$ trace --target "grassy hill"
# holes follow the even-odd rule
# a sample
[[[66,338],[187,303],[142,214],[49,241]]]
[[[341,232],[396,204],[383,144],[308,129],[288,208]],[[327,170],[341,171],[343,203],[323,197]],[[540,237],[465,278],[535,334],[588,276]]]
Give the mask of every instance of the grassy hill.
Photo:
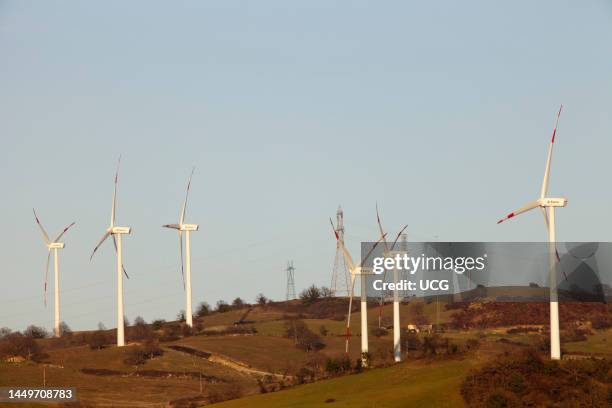
[[[288,408],[333,407],[360,407],[397,408],[410,406],[419,407],[459,407],[464,405],[458,387],[471,364],[468,359],[430,363],[423,362],[415,363],[404,363],[385,368],[295,387],[289,390],[274,393],[262,394],[237,400],[216,404],[220,408],[247,407],[253,408],[264,407]]]
[[[205,329],[196,335],[186,335],[178,322],[166,322],[155,330],[163,354],[140,364],[125,363],[132,349],[139,348],[141,341],[131,339],[127,347],[119,348],[111,345],[96,350],[83,343],[58,342],[54,339],[37,340],[46,356],[37,362],[10,363],[0,360],[0,385],[42,386],[45,373],[47,386],[75,386],[84,406],[157,407],[161,406],[188,407],[241,397],[220,406],[269,406],[273,407],[352,406],[401,407],[412,401],[416,406],[462,406],[459,387],[467,371],[473,366],[494,358],[509,346],[534,345],[540,348],[548,336],[538,330],[546,319],[546,305],[518,306],[508,303],[482,302],[448,307],[445,302],[415,300],[400,307],[402,326],[421,320],[445,326],[442,340],[452,343],[463,349],[470,341],[479,340],[480,350],[441,358],[417,358],[420,351],[413,350],[405,363],[389,366],[392,347],[392,331],[377,337],[370,332],[370,350],[376,369],[296,386],[299,371],[317,364],[317,379],[327,376],[325,361],[343,356],[345,347],[344,326],[341,311],[347,307],[346,299],[332,299],[305,305],[298,301],[276,303],[251,307],[246,317],[251,323],[235,327],[233,323],[243,318],[249,308],[211,314],[197,320]],[[612,329],[592,330],[582,339],[572,337],[575,333],[565,328],[567,337],[562,343],[564,352],[576,355],[612,356]],[[316,352],[297,347],[293,338],[286,337],[286,328],[297,316],[324,344],[324,348]],[[561,316],[569,317],[565,326],[572,327],[574,320],[581,320],[588,327],[591,316],[610,317],[610,306],[594,304],[563,305]],[[360,312],[356,306],[351,318],[352,334],[349,353],[352,364],[360,357]],[[379,306],[372,301],[367,314],[370,331],[378,327]],[[503,325],[506,316],[521,325],[535,319],[532,330],[507,331],[514,325]],[[382,322],[385,327],[392,322],[392,305],[386,304],[382,309]],[[455,313],[460,313],[467,329],[454,329],[451,324],[457,323]],[[263,382],[266,390],[284,390],[261,394]],[[165,331],[174,327],[172,336],[165,336]],[[88,334],[73,333],[74,338]]]

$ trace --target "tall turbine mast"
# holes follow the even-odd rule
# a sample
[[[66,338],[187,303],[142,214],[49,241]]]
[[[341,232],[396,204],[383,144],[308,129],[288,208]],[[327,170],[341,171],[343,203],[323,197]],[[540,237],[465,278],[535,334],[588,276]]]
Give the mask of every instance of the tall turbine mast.
[[[556,241],[555,216],[555,207],[565,207],[567,204],[567,198],[551,198],[547,196],[551,165],[552,155],[559,119],[563,106],[561,105],[557,115],[555,124],[549,146],[544,175],[539,198],[529,202],[519,209],[509,214],[497,222],[498,224],[510,219],[518,215],[536,208],[541,208],[548,234],[549,246],[549,269],[550,313],[550,335],[551,359],[557,360],[561,359],[560,343],[559,320],[556,267],[558,260],[558,256],[555,245]]]
[[[194,231],[198,231],[199,227],[197,224],[189,224],[184,222],[187,205],[192,178],[195,168],[193,168],[191,172],[187,186],[185,198],[181,211],[178,224],[169,224],[163,225],[163,227],[178,230],[179,243],[181,263],[181,273],[186,296],[186,311],[185,313],[186,323],[189,327],[193,327],[192,297],[191,280],[191,261],[190,238],[190,232]],[[183,231],[185,234],[185,260],[186,268],[184,267],[183,252],[183,241],[182,237]]]
[[[132,232],[130,227],[115,226],[116,216],[117,190],[118,182],[118,177],[121,160],[120,155],[114,179],[114,186],[113,199],[111,211],[110,224],[102,237],[94,249],[90,257],[90,262],[98,249],[109,236],[112,237],[114,246],[117,256],[117,346],[122,348],[125,344],[124,327],[124,310],[123,287],[123,275],[129,278],[122,262],[122,235],[128,235]]]
[[[286,272],[287,287],[286,292],[286,300],[291,300],[296,299],[295,287],[294,276],[295,269],[293,265],[293,261],[289,261],[287,265]]]
[[[330,287],[332,297],[333,296],[349,296],[350,288],[349,272],[341,248],[340,242],[344,242],[344,235],[343,212],[342,208],[339,205],[336,215],[337,221],[334,230],[338,236],[337,245],[332,273],[332,277]]]
[[[47,247],[48,251],[44,280],[44,302],[46,307],[47,295],[48,269],[51,255],[51,251],[53,251],[54,263],[54,333],[55,337],[59,337],[61,335],[60,330],[60,304],[59,281],[59,272],[58,249],[62,249],[65,248],[65,244],[59,241],[62,237],[76,222],[73,222],[63,229],[54,240],[51,240],[39,219],[34,208],[33,210],[36,222],[43,236],[43,239]]]
[[[368,366],[368,345],[367,312],[366,275],[372,273],[362,266],[367,260],[380,242],[385,239],[386,234],[383,234],[379,240],[375,243],[358,265],[355,265],[350,254],[344,245],[344,241],[340,239],[340,236],[330,217],[330,222],[337,242],[339,243],[342,254],[351,275],[351,281],[349,293],[349,301],[346,325],[345,342],[345,352],[347,356],[349,352],[350,326],[353,299],[355,282],[358,275],[361,279],[361,359],[363,366]]]
[[[401,236],[403,238],[402,245],[403,247],[407,247],[406,239],[404,232],[408,226],[406,225],[399,231],[391,245],[387,242],[379,213],[377,203],[376,208],[377,221],[380,233],[380,240],[382,240],[384,247],[384,256],[392,258],[398,255],[402,256],[407,252],[407,248],[403,250],[401,247],[399,251],[395,250],[396,245]],[[398,289],[394,289],[393,294],[393,321],[394,333],[393,337],[394,341],[393,345],[394,353],[394,359],[397,363],[401,361],[400,326],[400,310],[399,306],[400,298]],[[379,327],[381,326],[382,314],[384,303],[384,292],[381,293],[379,315]],[[393,268],[393,283],[397,284],[399,280],[397,268]],[[386,269],[382,280],[385,281]]]

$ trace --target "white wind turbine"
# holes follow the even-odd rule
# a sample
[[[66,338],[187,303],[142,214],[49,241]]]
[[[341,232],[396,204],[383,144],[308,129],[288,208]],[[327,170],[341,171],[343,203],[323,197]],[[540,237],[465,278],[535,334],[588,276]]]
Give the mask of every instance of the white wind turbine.
[[[330,222],[336,239],[340,246],[347,266],[351,275],[351,286],[349,296],[349,305],[347,318],[346,331],[345,352],[348,356],[349,347],[350,329],[350,323],[354,290],[356,278],[357,274],[361,276],[361,353],[362,365],[367,366],[368,340],[367,315],[367,296],[365,288],[366,286],[366,275],[368,273],[363,266],[376,247],[386,235],[385,233],[372,247],[366,255],[356,267],[351,256],[346,248],[333,223],[330,217]]]
[[[65,244],[59,241],[62,237],[76,222],[73,222],[63,229],[63,230],[52,242],[38,217],[34,208],[33,210],[36,222],[42,233],[45,244],[48,249],[48,255],[46,265],[44,284],[44,302],[46,307],[47,293],[48,272],[51,253],[53,249],[54,263],[54,304],[55,308],[54,315],[54,335],[59,338],[60,334],[60,310],[59,287],[59,275],[58,250],[65,248]]]
[[[188,224],[184,223],[185,215],[192,177],[195,169],[193,168],[188,182],[185,199],[182,207],[178,224],[167,224],[162,226],[166,228],[170,228],[178,230],[179,238],[179,243],[181,263],[181,276],[182,274],[184,288],[186,292],[186,310],[185,314],[186,322],[189,327],[193,327],[192,314],[192,301],[191,278],[191,262],[190,239],[190,231],[197,231],[199,227],[197,224]],[[185,233],[185,237],[186,255],[185,253],[186,268],[184,268],[183,259],[183,241],[182,236],[183,230]],[[185,277],[184,269],[186,269],[186,275]]]
[[[123,291],[123,273],[129,279],[122,262],[122,234],[131,234],[131,227],[115,226],[116,210],[116,202],[118,178],[119,169],[121,161],[121,156],[119,158],[114,180],[114,188],[110,224],[106,231],[94,249],[90,257],[90,261],[98,249],[109,236],[112,236],[113,242],[117,256],[117,346],[121,347],[125,345],[124,328],[124,314]]]
[[[393,326],[394,330],[393,334],[394,344],[393,342],[394,356],[394,360],[397,362],[401,362],[400,322],[399,293],[396,288],[393,292]],[[407,224],[399,231],[391,246],[387,242],[380,218],[377,203],[376,206],[377,221],[380,233],[380,238],[383,242],[384,248],[384,257],[393,257],[397,255],[402,255],[405,253],[400,251],[394,251],[397,241],[407,227]],[[384,301],[384,291],[381,295],[381,298],[379,314],[379,327],[382,314],[382,309]],[[393,268],[393,281],[396,285],[398,281],[398,272],[397,268]],[[385,275],[383,275],[383,281],[385,281]]]
[[[540,197],[536,200],[529,202],[519,209],[509,214],[504,218],[498,221],[498,224],[525,212],[535,208],[540,207],[543,213],[548,232],[549,246],[549,275],[550,297],[550,335],[551,359],[556,360],[560,359],[559,309],[558,307],[557,284],[556,270],[557,256],[555,245],[556,240],[555,219],[555,207],[565,207],[567,204],[567,198],[551,198],[547,197],[548,186],[549,182],[552,154],[558,123],[563,105],[562,104],[558,112],[548,152],[544,176],[540,193]]]

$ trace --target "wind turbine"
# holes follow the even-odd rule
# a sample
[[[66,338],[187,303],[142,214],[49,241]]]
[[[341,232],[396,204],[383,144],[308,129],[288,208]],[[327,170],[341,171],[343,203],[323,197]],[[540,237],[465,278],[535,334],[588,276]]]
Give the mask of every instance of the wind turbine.
[[[361,356],[363,366],[367,366],[368,340],[367,317],[367,308],[366,281],[365,277],[367,273],[363,265],[372,253],[376,247],[386,235],[385,233],[372,247],[366,255],[356,267],[350,254],[344,245],[344,242],[338,233],[330,217],[330,222],[336,239],[339,244],[351,276],[351,286],[349,296],[349,305],[347,318],[346,331],[345,353],[348,355],[350,332],[350,323],[354,290],[356,278],[357,274],[361,276]]]
[[[90,257],[90,261],[98,249],[106,239],[111,235],[117,256],[117,346],[122,348],[125,344],[124,331],[124,313],[123,290],[123,273],[129,279],[122,262],[122,235],[131,233],[131,227],[115,226],[116,210],[116,202],[118,178],[119,169],[121,161],[120,155],[118,162],[114,180],[114,186],[113,199],[111,213],[110,224],[106,231],[94,249]]]
[[[185,198],[180,215],[179,222],[178,224],[167,224],[162,226],[166,228],[170,228],[178,230],[179,238],[179,243],[181,263],[181,273],[183,280],[183,285],[186,292],[186,312],[185,314],[186,322],[189,327],[193,327],[192,314],[192,301],[191,278],[191,265],[190,242],[190,231],[198,231],[199,226],[196,224],[188,224],[184,223],[185,214],[190,188],[192,178],[195,168],[193,168],[188,181]],[[183,259],[183,241],[182,236],[183,230],[185,233],[186,259],[186,276],[185,278]]]
[[[60,311],[59,288],[59,275],[58,250],[65,248],[65,244],[59,241],[62,237],[76,222],[73,222],[63,229],[63,230],[52,242],[38,217],[35,210],[33,209],[36,222],[43,236],[44,241],[48,249],[48,254],[45,273],[44,286],[44,302],[46,307],[48,272],[51,253],[53,249],[54,263],[54,304],[55,308],[54,315],[54,333],[55,337],[60,337]]]
[[[550,302],[550,335],[551,359],[556,360],[561,359],[560,350],[559,315],[557,289],[556,264],[558,255],[555,246],[556,239],[555,220],[555,207],[565,207],[567,204],[567,198],[551,198],[547,197],[548,188],[552,155],[558,123],[563,106],[561,106],[558,112],[548,152],[544,176],[542,184],[539,198],[529,202],[519,209],[509,214],[504,218],[499,220],[498,224],[511,218],[535,208],[540,207],[542,211],[548,231],[549,247],[549,268]]]
[[[393,294],[393,326],[394,330],[393,335],[394,359],[397,363],[401,361],[400,323],[399,293],[397,289],[394,289]],[[391,246],[387,243],[381,221],[377,204],[376,205],[376,209],[377,221],[380,233],[380,238],[384,245],[384,257],[393,257],[396,255],[403,255],[404,251],[394,251],[397,241],[407,227],[407,224],[399,231]],[[379,328],[381,323],[382,311],[384,300],[384,291],[381,295],[379,315]],[[397,268],[393,268],[393,281],[396,285],[398,281],[398,272]],[[383,281],[385,281],[386,269],[385,270],[385,275],[383,275]]]

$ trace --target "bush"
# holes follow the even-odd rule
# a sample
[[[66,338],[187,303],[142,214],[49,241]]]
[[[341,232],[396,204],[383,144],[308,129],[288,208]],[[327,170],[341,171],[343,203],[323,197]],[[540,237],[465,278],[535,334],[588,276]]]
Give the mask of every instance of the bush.
[[[26,336],[18,332],[14,333],[11,333],[5,336],[0,342],[0,357],[5,358],[16,356],[18,356],[28,360],[38,361],[46,356],[46,355],[42,353],[42,349],[32,336]]]
[[[319,333],[323,336],[327,336],[327,335],[329,332],[325,325],[321,325],[319,329]]]
[[[223,300],[218,300],[216,304],[216,311],[220,313],[224,313],[231,310],[231,307]]]
[[[141,316],[137,316],[134,320],[134,325],[137,326],[141,326],[146,325],[146,321]]]
[[[46,329],[45,328],[33,325],[29,325],[31,326],[28,326],[24,332],[23,331],[24,336],[34,339],[41,339],[46,338],[48,337],[48,333]]]
[[[259,293],[256,297],[256,303],[261,306],[265,306],[269,301],[269,300],[263,293]]]
[[[176,321],[181,322],[185,322],[186,320],[186,315],[184,310],[180,310],[177,314],[176,317]]]
[[[89,333],[86,338],[87,343],[92,350],[101,349],[106,346],[113,343],[113,336],[107,332],[102,330],[100,330]]]
[[[196,315],[199,317],[203,317],[209,315],[211,311],[211,309],[210,305],[206,302],[201,302],[198,306],[196,310]]]
[[[309,305],[315,302],[321,298],[321,290],[314,285],[311,285],[310,287],[302,291],[299,296],[302,301],[304,305]]]
[[[239,297],[236,297],[232,302],[232,307],[236,309],[239,309],[244,307],[247,306],[245,302]]]
[[[12,333],[12,330],[10,328],[6,327],[2,327],[1,329],[0,327],[0,339],[1,339],[7,336]]]
[[[164,325],[165,321],[164,319],[157,319],[153,321],[151,325],[153,330],[159,330],[163,328],[163,323]]]
[[[469,373],[465,378],[461,387],[461,393],[467,405],[471,407],[560,406],[609,406],[609,387],[612,380],[609,373],[612,372],[612,361],[603,359],[551,361],[543,360],[534,348],[499,356]]]
[[[180,324],[176,323],[169,323],[165,325],[164,324],[162,336],[160,337],[160,341],[174,341],[179,339],[181,334],[182,329]]]
[[[66,322],[62,321],[59,326],[59,335],[62,337],[72,336],[72,331],[71,329]]]
[[[145,319],[140,318],[136,318],[134,322],[134,326],[128,329],[127,332],[128,338],[131,340],[135,340],[144,341],[151,340],[155,338],[155,334],[151,326],[147,325],[144,320]]]
[[[319,336],[310,330],[302,320],[295,319],[285,322],[286,337],[294,340],[296,347],[297,347],[306,351],[318,351],[325,347],[325,345]]]
[[[150,341],[141,346],[137,346],[129,347],[126,353],[126,356],[123,362],[128,365],[142,365],[148,360],[163,354],[163,349],[161,349],[156,341]]]

